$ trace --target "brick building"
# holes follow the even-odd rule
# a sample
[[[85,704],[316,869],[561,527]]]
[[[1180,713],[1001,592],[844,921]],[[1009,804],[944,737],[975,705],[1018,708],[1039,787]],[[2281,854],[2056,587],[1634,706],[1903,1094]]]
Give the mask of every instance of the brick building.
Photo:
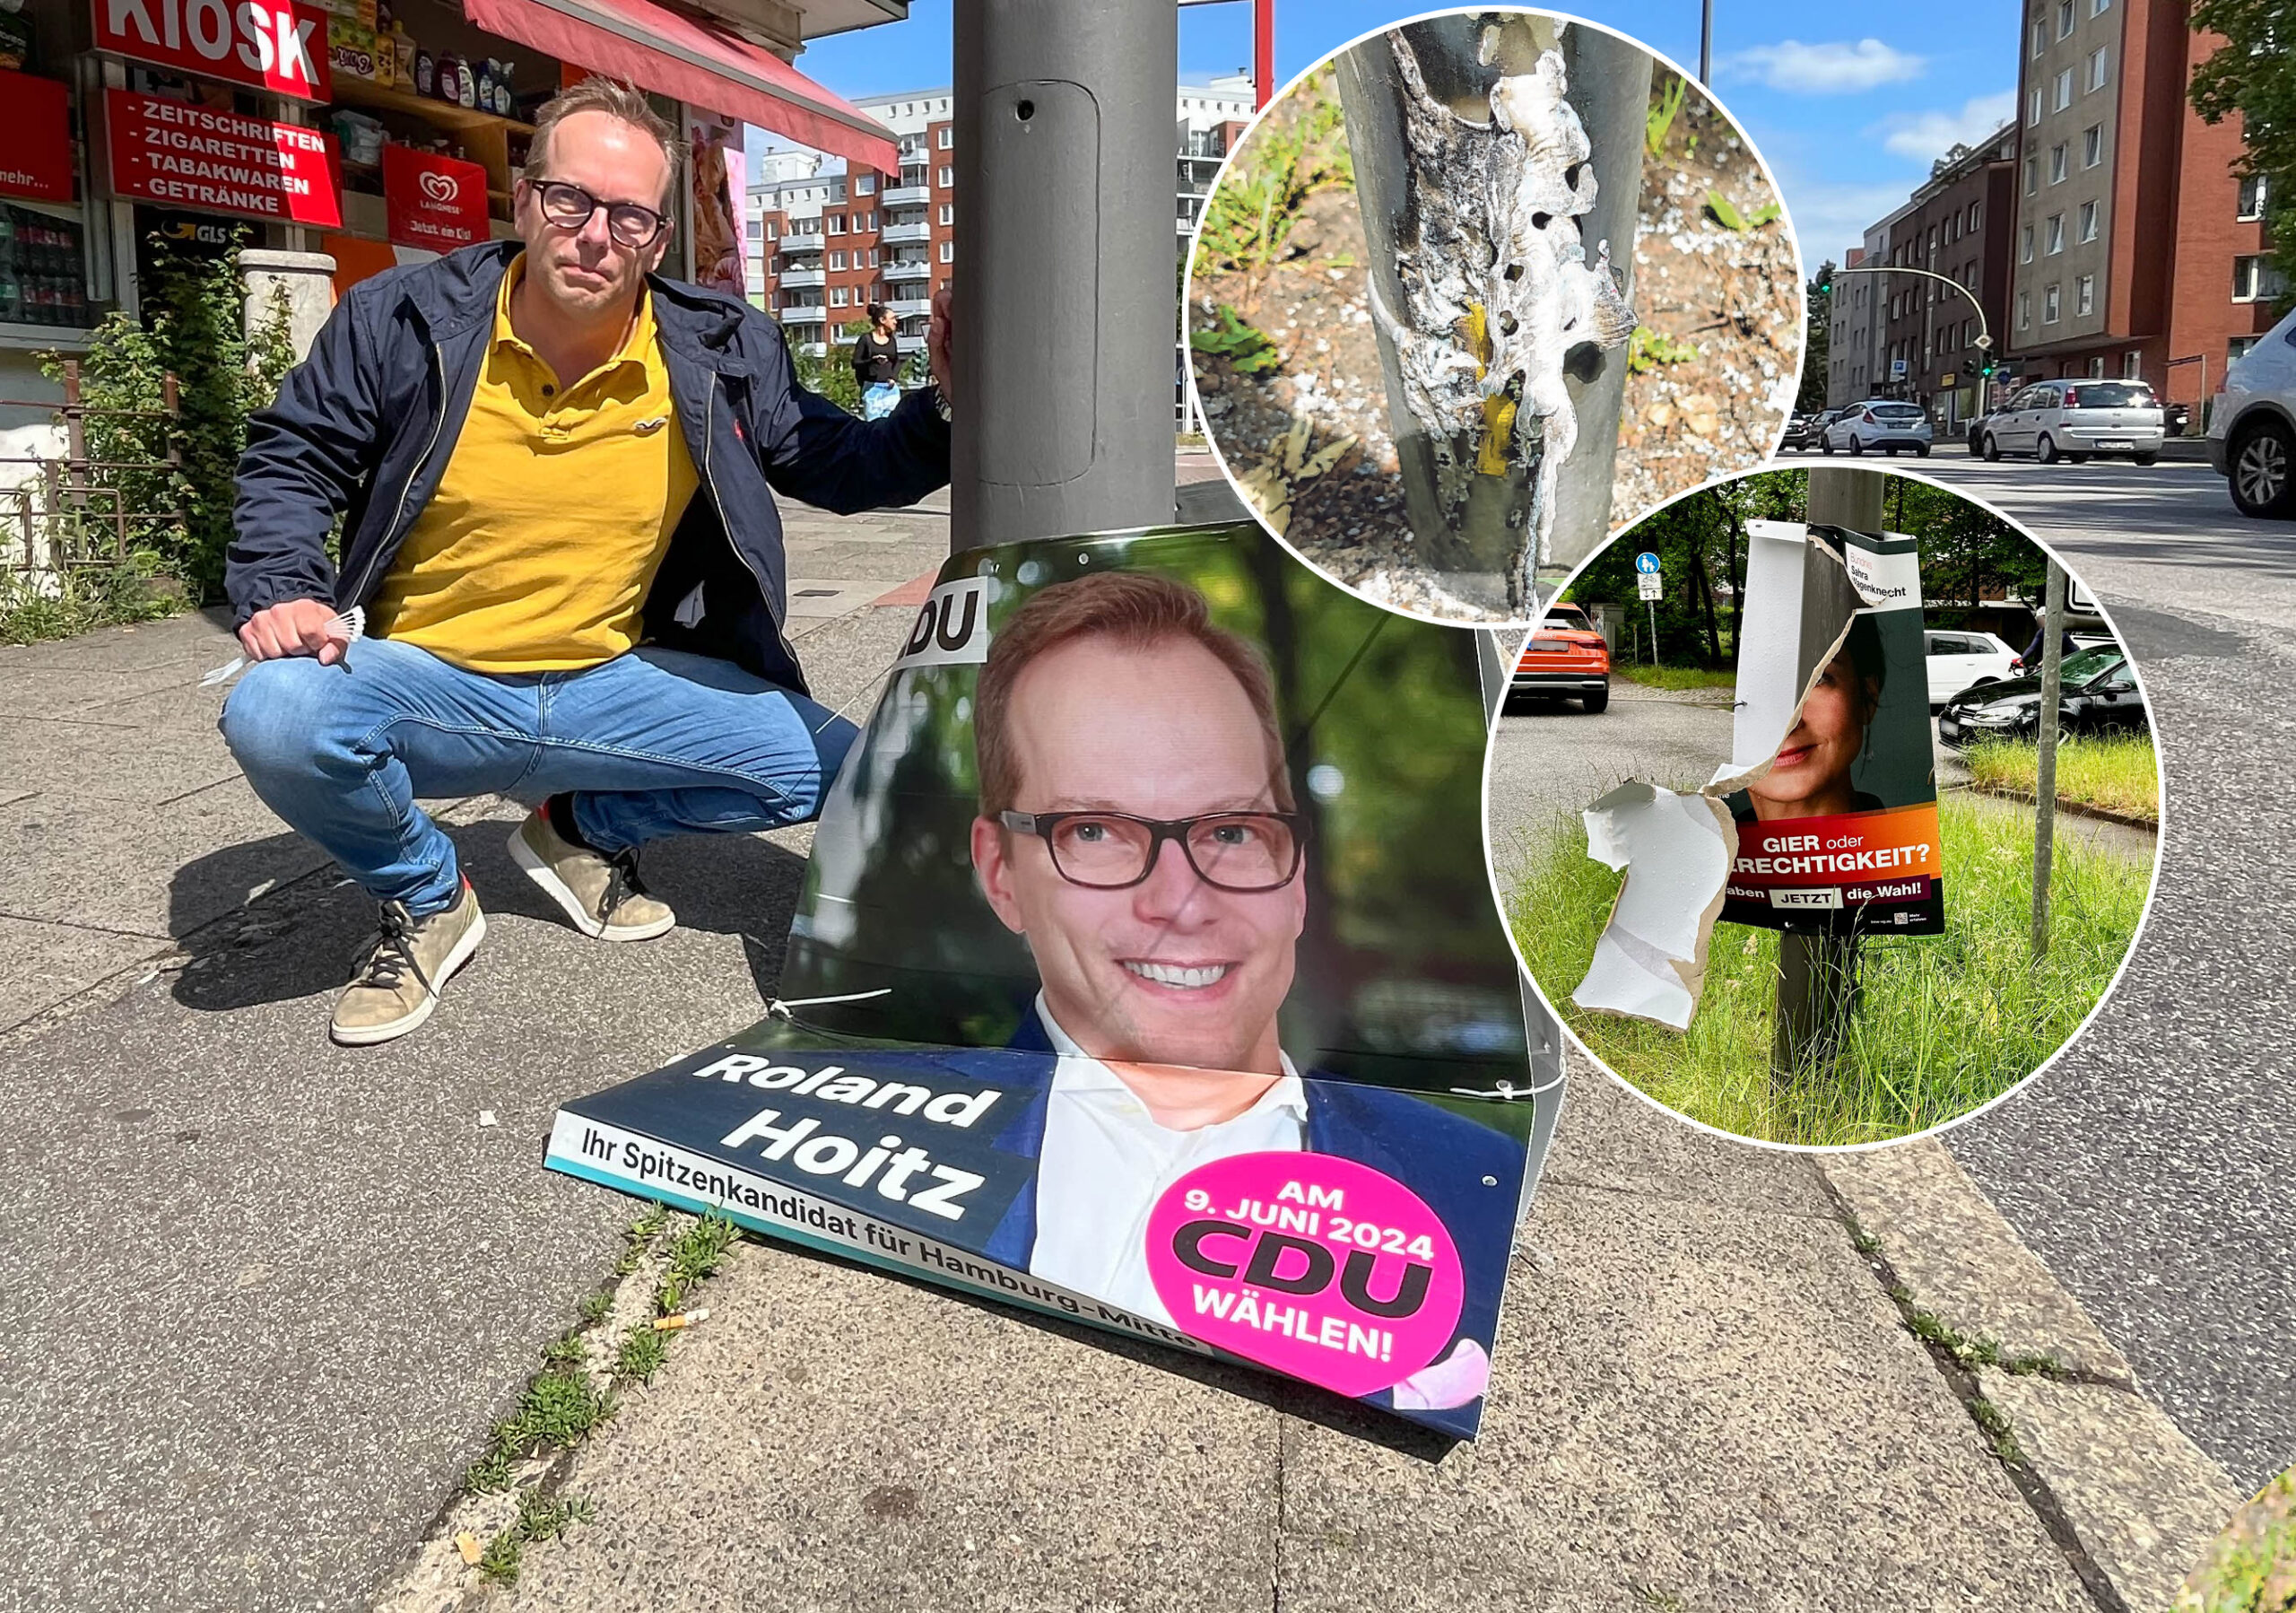
[[[1874,395],[1903,397],[1924,403],[1940,431],[1951,431],[1979,411],[1984,350],[1976,344],[1980,332],[1991,334],[1996,351],[2003,344],[2010,287],[2010,242],[2017,153],[2016,129],[2010,124],[1972,146],[1957,146],[1935,164],[1931,179],[1892,220],[1883,261],[1946,276],[1970,294],[1915,275],[1848,276],[1875,283],[1882,366]]]
[[[2237,117],[2213,127],[2200,121],[2186,97],[2191,69],[2222,44],[2220,37],[2190,31],[2186,0],[2027,0],[2020,51],[2020,157],[2009,348],[2018,380],[2086,376],[2141,377],[2168,398],[2200,402],[2220,383],[2226,367],[2271,326],[2270,301],[2281,289],[2266,256],[2260,194],[2232,174],[2243,144]]]
[[[943,88],[856,100],[852,104],[891,129],[899,141],[900,170],[892,175],[854,170],[841,161],[792,148],[767,153],[747,198],[750,297],[781,320],[794,345],[818,354],[839,341],[839,332],[874,301],[885,302],[900,319],[900,344],[906,352],[922,351],[932,296],[952,281],[956,258],[955,161],[952,90]],[[1180,85],[1176,97],[1176,242],[1183,250],[1215,170],[1251,115],[1253,89],[1248,78],[1225,76],[1205,85]]]

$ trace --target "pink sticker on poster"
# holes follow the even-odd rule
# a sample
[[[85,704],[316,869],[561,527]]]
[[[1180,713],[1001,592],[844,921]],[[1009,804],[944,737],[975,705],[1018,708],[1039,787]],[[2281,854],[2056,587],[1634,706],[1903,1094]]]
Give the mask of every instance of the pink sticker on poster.
[[[1215,1160],[1181,1177],[1161,1199],[1148,1221],[1146,1252],[1154,1288],[1179,1328],[1205,1343],[1354,1398],[1387,1388],[1425,1367],[1451,1343],[1465,1296],[1463,1273],[1453,1240],[1437,1215],[1408,1188],[1376,1170],[1344,1158],[1307,1153],[1258,1153]]]

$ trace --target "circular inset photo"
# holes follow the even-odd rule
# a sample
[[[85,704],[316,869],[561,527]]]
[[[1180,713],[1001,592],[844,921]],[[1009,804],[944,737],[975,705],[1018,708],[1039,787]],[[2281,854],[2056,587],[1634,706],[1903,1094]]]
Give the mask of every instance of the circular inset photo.
[[[1309,564],[1380,605],[1449,623],[1527,623],[1545,595],[1623,522],[1718,475],[1761,464],[1775,450],[1798,384],[1805,318],[1798,253],[1773,179],[1745,135],[1698,83],[1634,40],[1579,20],[1539,11],[1482,9],[1435,14],[1364,36],[1292,82],[1237,143],[1205,203],[1192,251],[1187,305],[1196,408],[1222,467],[1260,519]]]
[[[1561,1022],[1596,1059],[1657,1104],[1716,1130],[1769,1144],[1841,1147],[1906,1138],[1984,1109],[2047,1064],[2094,1013],[2131,953],[2154,884],[2163,790],[2142,679],[2105,609],[2045,546],[1985,504],[1905,473],[1828,468],[1746,474],[1668,503],[1596,554],[1562,588],[1520,650],[1486,770],[1486,824],[1495,890],[1526,970]]]
[[[2296,1469],[2290,1469],[2265,1486],[2232,1519],[2203,1555],[2173,1602],[2171,1613],[2296,1613]]]

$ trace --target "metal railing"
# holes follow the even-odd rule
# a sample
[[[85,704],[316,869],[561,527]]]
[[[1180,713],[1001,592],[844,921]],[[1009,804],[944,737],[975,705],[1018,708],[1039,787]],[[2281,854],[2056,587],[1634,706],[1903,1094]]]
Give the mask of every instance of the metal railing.
[[[0,406],[48,410],[64,430],[64,454],[0,457],[0,571],[57,577],[75,568],[122,565],[161,528],[184,529],[186,518],[179,505],[146,509],[136,506],[157,497],[179,497],[182,464],[172,425],[179,414],[177,379],[165,374],[160,409],[122,409],[93,406],[85,402],[80,361],[64,362],[64,403],[0,398]],[[152,421],[163,447],[156,458],[98,458],[90,452],[90,430],[128,422],[143,423],[130,432],[147,440]]]

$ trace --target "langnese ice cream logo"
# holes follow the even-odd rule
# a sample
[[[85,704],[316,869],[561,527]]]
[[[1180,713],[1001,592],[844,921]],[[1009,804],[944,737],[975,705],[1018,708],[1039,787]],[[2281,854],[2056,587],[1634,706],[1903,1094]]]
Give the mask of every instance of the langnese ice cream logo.
[[[459,195],[460,187],[458,179],[451,174],[433,170],[426,170],[420,177],[420,187],[427,199],[436,206],[450,208],[456,205]]]

